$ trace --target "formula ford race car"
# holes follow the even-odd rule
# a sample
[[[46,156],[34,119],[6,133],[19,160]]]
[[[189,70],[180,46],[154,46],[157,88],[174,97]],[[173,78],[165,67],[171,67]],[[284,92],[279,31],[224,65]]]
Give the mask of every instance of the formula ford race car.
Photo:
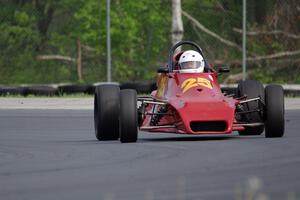
[[[124,143],[137,141],[138,130],[150,132],[162,132],[193,135],[210,134],[230,134],[234,131],[238,131],[239,135],[261,135],[265,129],[265,138],[282,137],[284,133],[284,96],[282,87],[278,85],[268,85],[264,88],[262,84],[254,80],[249,80],[241,81],[238,85],[237,94],[229,95],[223,93],[217,80],[217,76],[222,73],[228,72],[229,68],[224,66],[215,71],[204,59],[205,63],[204,71],[200,73],[189,73],[177,71],[178,60],[182,52],[174,55],[177,48],[182,45],[190,45],[204,57],[201,48],[195,43],[188,41],[183,41],[176,44],[170,49],[167,67],[158,69],[157,90],[153,91],[150,96],[141,97],[137,97],[136,91],[132,89],[127,89],[121,90],[117,84],[102,84],[97,86],[95,90],[94,109],[95,132],[98,140],[119,140]]]

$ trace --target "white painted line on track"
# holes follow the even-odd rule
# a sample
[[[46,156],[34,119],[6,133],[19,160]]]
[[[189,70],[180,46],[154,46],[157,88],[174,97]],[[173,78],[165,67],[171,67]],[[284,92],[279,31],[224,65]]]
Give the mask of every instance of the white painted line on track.
[[[92,110],[93,108],[94,100],[91,96],[91,98],[87,97],[83,98],[58,98],[54,97],[48,98],[10,98],[12,97],[7,98],[3,97],[4,98],[0,98],[0,109],[55,109],[60,109],[83,110]],[[288,110],[300,109],[300,98],[285,98],[285,109]]]
[[[63,109],[82,110],[92,110],[93,108],[93,98],[0,98],[0,109]]]

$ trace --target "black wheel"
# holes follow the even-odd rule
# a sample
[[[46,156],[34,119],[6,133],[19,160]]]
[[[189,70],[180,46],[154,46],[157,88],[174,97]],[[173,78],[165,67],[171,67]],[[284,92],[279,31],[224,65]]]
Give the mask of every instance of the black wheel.
[[[67,94],[84,93],[88,93],[88,91],[91,86],[92,85],[61,85],[63,86],[59,86],[58,89],[61,94]]]
[[[120,90],[119,86],[115,85],[100,85],[95,88],[94,109],[94,113],[95,133],[98,140],[117,140],[119,137],[119,120],[120,102],[119,98]]]
[[[120,141],[123,143],[136,142],[137,140],[138,128],[137,130],[138,125],[137,112],[137,104],[136,91],[131,89],[125,89],[120,91]]]
[[[0,96],[14,95],[18,95],[27,96],[27,87],[18,87],[4,86],[0,86]]]
[[[266,102],[265,111],[266,118],[265,125],[265,136],[268,137],[282,137],[284,134],[285,121],[284,116],[284,94],[283,89],[281,86],[277,85],[268,85],[265,89],[265,98]]]
[[[32,95],[41,96],[52,96],[57,95],[59,94],[58,89],[51,86],[42,85],[40,86],[28,86],[27,89],[27,95],[34,94]]]
[[[265,93],[263,85],[257,81],[253,80],[244,80],[246,81],[241,81],[238,86],[237,92],[239,97],[246,96],[248,97],[245,99],[257,98],[255,97],[260,97],[263,103],[265,100]],[[252,102],[244,103],[243,106],[243,111],[251,111],[261,109],[262,111],[260,112],[255,112],[243,114],[241,115],[241,119],[243,122],[252,123],[263,122],[263,112],[262,106],[261,106],[259,101],[254,101]],[[261,135],[264,130],[264,125],[260,126],[254,127],[245,127],[245,131],[239,131],[239,135]]]

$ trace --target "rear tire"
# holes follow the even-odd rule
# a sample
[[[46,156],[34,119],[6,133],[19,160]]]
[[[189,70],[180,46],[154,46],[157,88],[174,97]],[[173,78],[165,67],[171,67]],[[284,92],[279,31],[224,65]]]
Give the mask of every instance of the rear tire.
[[[265,90],[266,103],[265,112],[266,116],[265,127],[265,137],[271,138],[276,137],[282,137],[284,134],[285,121],[284,116],[284,94],[283,89],[281,86],[277,85],[268,85]]]
[[[242,81],[239,83],[237,92],[239,97],[246,96],[248,97],[245,99],[257,98],[255,97],[260,97],[263,103],[265,100],[265,93],[263,85],[259,82],[254,80],[244,80],[246,81]],[[263,112],[260,113],[256,112],[252,112],[254,113],[243,114],[241,119],[245,122],[250,123],[263,122],[263,117],[262,119]],[[243,136],[252,135],[261,135],[264,130],[264,125],[260,126],[254,127],[245,127],[245,131],[239,131],[239,135]],[[243,111],[247,111],[256,110],[260,108],[260,105],[258,101],[252,101],[254,102],[250,102],[243,104]]]
[[[94,109],[94,113],[95,133],[96,137],[99,141],[104,140],[117,140],[119,137],[119,115],[120,99],[119,101],[120,90],[119,86],[115,85],[100,85],[95,88]]]
[[[137,104],[136,91],[131,89],[125,89],[120,91],[120,141],[123,143],[129,143],[136,142],[137,140],[138,128],[137,130],[138,125],[137,110]]]

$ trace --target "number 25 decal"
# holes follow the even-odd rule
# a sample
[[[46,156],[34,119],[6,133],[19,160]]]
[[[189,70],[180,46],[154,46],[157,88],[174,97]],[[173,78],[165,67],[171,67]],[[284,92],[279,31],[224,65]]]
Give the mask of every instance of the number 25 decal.
[[[184,81],[181,86],[181,89],[183,89],[183,93],[184,93],[191,88],[198,86],[202,86],[206,87],[210,89],[212,89],[212,85],[210,81],[204,78],[203,78],[197,77],[199,78],[190,78]]]

